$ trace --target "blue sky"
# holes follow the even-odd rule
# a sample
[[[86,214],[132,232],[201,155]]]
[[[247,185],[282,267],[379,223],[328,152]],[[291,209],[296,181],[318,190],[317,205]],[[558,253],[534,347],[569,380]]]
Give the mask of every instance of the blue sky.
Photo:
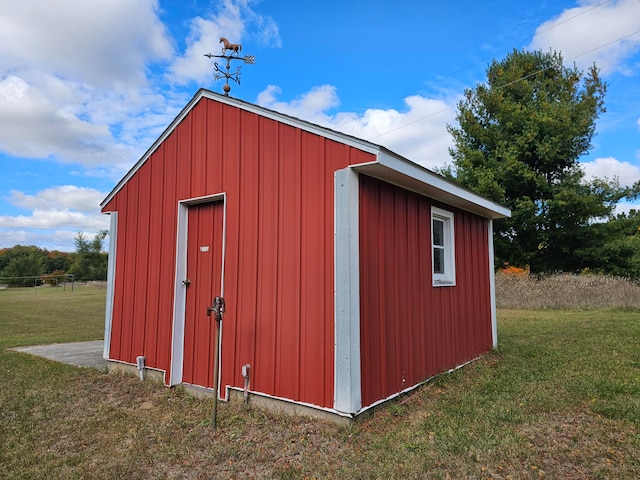
[[[99,204],[201,86],[221,93],[223,82],[213,80],[213,63],[204,53],[220,53],[219,36],[243,45],[242,54],[256,55],[256,64],[242,66],[241,86],[233,84],[230,95],[376,142],[431,169],[451,162],[447,151],[452,143],[445,126],[454,122],[456,104],[465,90],[485,80],[486,67],[494,59],[501,59],[514,49],[560,50],[567,64],[585,69],[595,62],[608,86],[605,112],[598,121],[593,151],[580,160],[588,177],[618,177],[623,185],[640,180],[640,0],[530,1],[371,1],[191,0],[25,0],[0,4],[0,248],[21,244],[73,252],[78,231],[91,236],[108,225],[108,217],[99,213]]]

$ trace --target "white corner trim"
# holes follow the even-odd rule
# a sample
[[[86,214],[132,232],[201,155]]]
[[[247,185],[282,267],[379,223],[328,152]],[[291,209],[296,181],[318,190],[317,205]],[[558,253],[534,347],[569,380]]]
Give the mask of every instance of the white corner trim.
[[[335,171],[334,182],[334,199],[335,203],[334,222],[335,275],[334,284],[335,313],[334,376],[334,410],[351,414],[359,411],[362,407],[361,392],[360,335],[359,244],[359,181],[357,172],[350,168]]]
[[[224,204],[223,219],[222,248],[221,283],[221,296],[224,292],[224,271],[226,240],[226,192],[212,195],[192,198],[179,201],[177,207],[176,257],[176,264],[174,284],[174,301],[171,346],[170,375],[168,385],[173,386],[182,383],[184,348],[185,312],[186,304],[186,290],[182,282],[186,277],[187,261],[188,226],[188,206],[222,200]],[[222,337],[222,329],[220,335],[220,342]]]
[[[108,360],[110,355],[110,345],[113,315],[115,276],[117,241],[118,211],[110,212],[109,249],[107,271],[106,304],[105,311],[105,324],[104,337],[103,358]]]
[[[491,311],[492,333],[492,344],[494,349],[498,347],[497,325],[496,296],[494,263],[494,253],[493,230],[493,220],[488,218],[488,255],[490,287],[490,301]]]

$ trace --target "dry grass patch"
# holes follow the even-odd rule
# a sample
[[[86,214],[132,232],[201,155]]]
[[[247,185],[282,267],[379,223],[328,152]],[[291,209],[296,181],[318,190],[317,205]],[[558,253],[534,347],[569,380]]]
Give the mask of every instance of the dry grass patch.
[[[591,414],[586,410],[585,412],[566,415],[549,414],[540,418],[537,422],[525,425],[519,429],[526,441],[531,452],[532,462],[528,467],[534,477],[542,476],[550,471],[555,478],[572,479],[597,478],[620,478],[630,465],[637,472],[637,439],[638,429],[633,427],[626,431],[621,430],[614,420]]]
[[[509,309],[536,309],[540,308],[555,309],[627,308],[640,309],[640,285],[624,279],[597,275],[581,275],[565,274],[539,277],[522,274],[505,273],[499,272],[496,276],[496,302],[498,308]]]

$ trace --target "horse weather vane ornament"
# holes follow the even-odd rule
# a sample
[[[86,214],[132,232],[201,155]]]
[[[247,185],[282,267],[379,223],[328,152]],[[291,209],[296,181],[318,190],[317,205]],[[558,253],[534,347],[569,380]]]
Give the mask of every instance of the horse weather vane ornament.
[[[226,38],[220,36],[220,41],[223,45],[222,50],[222,55],[204,54],[204,56],[211,58],[221,58],[226,60],[225,70],[221,70],[217,62],[214,62],[214,78],[216,81],[222,78],[226,80],[223,90],[226,96],[228,96],[231,89],[229,83],[229,79],[235,81],[238,85],[240,84],[241,66],[237,66],[236,71],[232,73],[230,71],[232,60],[241,60],[247,64],[255,64],[255,56],[247,55],[240,57],[242,46],[239,44],[230,43]],[[228,55],[226,53],[230,51]]]

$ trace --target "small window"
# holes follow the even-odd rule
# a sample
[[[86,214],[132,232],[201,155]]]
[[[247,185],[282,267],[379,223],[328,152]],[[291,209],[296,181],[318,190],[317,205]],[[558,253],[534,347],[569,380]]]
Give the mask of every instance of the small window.
[[[454,213],[434,207],[432,207],[432,260],[433,282],[433,286],[451,286],[455,285],[455,257],[454,234]]]

